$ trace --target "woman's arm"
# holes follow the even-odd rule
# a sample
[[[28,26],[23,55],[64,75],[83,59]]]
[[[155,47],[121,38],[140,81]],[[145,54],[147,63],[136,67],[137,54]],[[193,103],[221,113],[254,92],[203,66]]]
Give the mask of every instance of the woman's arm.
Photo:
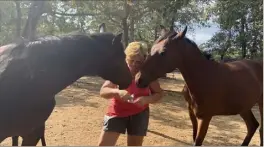
[[[156,80],[157,81],[153,81],[152,84],[151,82],[149,86],[151,91],[151,95],[149,96],[144,96],[140,97],[134,101],[132,102],[135,104],[140,106],[144,106],[146,104],[152,104],[156,103],[160,100],[162,99],[163,95],[163,91],[160,86],[159,82]]]
[[[119,96],[118,92],[117,85],[113,84],[112,82],[107,80],[102,86],[100,90],[100,96],[106,99],[111,99],[109,98],[117,97]]]
[[[120,99],[124,101],[130,100],[131,99],[131,95],[125,90],[120,90],[116,87],[118,86],[114,84],[110,81],[105,81],[105,82],[102,86],[100,90],[100,96],[106,99],[108,99],[115,98]]]
[[[163,91],[160,86],[159,82],[156,80],[157,81],[153,81],[152,84],[151,82],[149,86],[152,94],[146,98],[148,104],[149,103],[151,104],[159,102],[163,97]]]

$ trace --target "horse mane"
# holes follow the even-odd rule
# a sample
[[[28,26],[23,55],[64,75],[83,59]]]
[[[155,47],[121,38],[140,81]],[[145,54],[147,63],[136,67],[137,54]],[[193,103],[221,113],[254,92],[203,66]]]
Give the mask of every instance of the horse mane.
[[[194,47],[198,49],[199,49],[198,45],[192,40],[186,37],[184,38],[185,40],[186,41],[192,45]]]
[[[108,41],[112,41],[112,40],[114,36],[112,33],[98,33],[88,34],[76,32],[71,33],[62,35],[58,36],[60,35],[44,36],[38,37],[32,40],[21,39],[19,42],[15,42],[16,46],[13,48],[23,47],[21,46],[28,47],[32,47],[36,45],[45,44],[50,44],[50,45],[58,43],[71,41],[76,40],[95,40],[99,38],[101,40]]]
[[[51,50],[48,52],[52,52],[53,48],[55,52],[55,50],[66,50],[71,46],[76,46],[76,48],[71,48],[74,49],[83,48],[87,47],[87,43],[89,43],[88,46],[100,46],[105,45],[100,43],[102,41],[111,43],[112,39],[113,41],[114,35],[111,33],[101,33],[85,34],[75,33],[73,34],[69,34],[57,36],[47,36],[37,37],[31,40],[23,39],[23,38],[14,42],[12,46],[7,47],[8,50],[2,51],[1,55],[5,54],[0,61],[1,63],[5,60],[12,60],[10,59],[16,57],[18,58],[24,54],[26,54],[27,50],[31,48],[34,50],[37,49],[41,49],[44,44],[45,48]],[[99,50],[94,50],[94,51],[98,52],[102,52]],[[106,49],[103,47],[98,47],[101,49]],[[74,41],[78,41],[80,43],[78,43]],[[62,46],[60,47],[58,49],[58,46]]]
[[[184,42],[185,41],[194,47],[196,52],[197,52],[202,56],[208,59],[208,58],[212,58],[210,57],[209,56],[209,55],[201,51],[198,46],[194,41],[190,39],[185,36],[184,38]]]

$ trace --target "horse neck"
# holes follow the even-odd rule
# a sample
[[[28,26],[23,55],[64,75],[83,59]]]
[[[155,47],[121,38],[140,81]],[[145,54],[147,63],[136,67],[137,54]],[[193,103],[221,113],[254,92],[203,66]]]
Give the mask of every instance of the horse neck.
[[[205,58],[199,50],[198,48],[192,47],[186,45],[184,48],[182,48],[180,56],[181,56],[181,61],[179,67],[180,72],[181,72],[184,79],[188,87],[192,93],[199,93],[206,92],[205,86],[203,86],[209,83],[206,81],[210,81],[213,74],[211,74],[211,69],[213,69],[213,61],[210,61]]]
[[[63,66],[57,67],[59,64],[53,66],[52,68],[59,68],[56,70],[54,70],[54,75],[53,79],[54,83],[51,89],[50,90],[54,91],[55,94],[73,83],[80,78],[84,76],[96,76],[97,74],[98,68],[100,64],[100,59],[98,56],[98,52],[100,48],[98,45],[93,45],[93,43],[89,44],[89,43],[81,45],[79,45],[75,42],[72,46],[70,42],[69,44],[71,45],[67,46],[68,49],[66,50],[62,48],[61,49],[60,53],[65,55],[68,59],[62,58],[60,62],[64,64]],[[61,75],[58,78],[57,75]],[[78,46],[78,48],[75,47]]]

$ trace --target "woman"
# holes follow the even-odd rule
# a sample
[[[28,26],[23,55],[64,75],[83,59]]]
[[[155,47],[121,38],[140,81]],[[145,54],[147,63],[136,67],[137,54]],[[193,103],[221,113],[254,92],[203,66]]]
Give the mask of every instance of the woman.
[[[119,90],[118,87],[109,81],[105,81],[100,91],[100,96],[106,99],[111,99],[107,112],[104,118],[103,130],[102,130],[99,141],[99,146],[114,146],[121,132],[123,135],[127,130],[127,146],[142,146],[144,135],[145,137],[148,128],[149,118],[149,105],[158,102],[162,97],[162,90],[157,80],[153,82],[146,88],[137,88],[134,79],[131,85],[125,90]],[[132,75],[134,78],[137,72],[144,61],[147,51],[140,42],[133,42],[128,45],[125,51],[127,64],[130,69]]]

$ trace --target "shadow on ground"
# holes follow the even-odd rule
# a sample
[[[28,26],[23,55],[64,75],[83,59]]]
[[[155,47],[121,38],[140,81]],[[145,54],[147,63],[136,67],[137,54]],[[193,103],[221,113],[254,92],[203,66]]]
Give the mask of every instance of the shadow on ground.
[[[159,104],[155,105],[151,105],[151,110],[150,115],[151,119],[158,123],[162,126],[168,126],[173,129],[177,130],[177,134],[181,135],[181,131],[188,131],[187,137],[191,138],[192,134],[192,127],[191,122],[188,115],[187,106],[185,101],[181,93],[182,88],[184,84],[184,81],[180,79],[172,80],[165,79],[161,79],[160,82],[164,90],[165,95],[163,99]],[[247,129],[243,121],[239,115],[234,116],[218,116],[214,117],[210,123],[209,129],[204,141],[204,145],[240,145],[245,137]],[[95,77],[96,78],[86,77],[79,80],[64,90],[56,96],[57,107],[66,107],[78,105],[97,108],[100,104],[93,99],[99,98],[99,92],[100,88],[103,83],[102,79]],[[150,133],[177,142],[171,145],[191,145],[193,144],[192,140],[183,141],[179,138],[174,136],[170,136],[166,135],[166,132],[162,132],[151,128],[147,131]],[[258,121],[260,120],[260,117],[258,107],[254,107],[252,110]],[[254,135],[258,134],[258,129],[257,131]],[[241,131],[243,135],[241,135]]]
[[[59,107],[66,107],[80,105],[80,106],[97,107],[99,106],[99,104],[95,102],[91,102],[91,99],[98,98],[99,98],[99,92],[101,87],[103,83],[103,80],[97,77],[83,77],[62,91],[58,94],[56,96],[56,106]]]
[[[185,145],[191,145],[193,144],[187,143],[185,142],[175,138],[161,133],[153,130],[149,130],[148,128],[148,133],[151,133],[162,137],[173,141],[177,142],[177,145],[179,145],[179,143]]]
[[[153,105],[151,111],[151,118],[157,121],[163,125],[167,125],[168,126],[176,128],[174,129],[184,130],[188,129],[191,130],[189,134],[191,137],[192,133],[192,124],[189,118],[187,106],[185,101],[183,97],[180,92],[166,91],[165,96],[161,103],[161,107],[157,108]],[[240,145],[246,135],[247,130],[244,122],[242,118],[238,115],[232,116],[215,116],[210,123],[209,129],[204,141],[204,145]],[[260,122],[260,118],[259,111],[256,105],[252,110],[257,120]],[[236,134],[239,132],[245,134],[242,136]],[[193,141],[185,143],[189,145],[193,143]],[[258,129],[254,135],[259,135]],[[159,134],[166,134],[166,132],[159,132]],[[179,145],[179,141],[177,141],[178,143],[172,145]],[[235,142],[229,140],[237,140]]]

